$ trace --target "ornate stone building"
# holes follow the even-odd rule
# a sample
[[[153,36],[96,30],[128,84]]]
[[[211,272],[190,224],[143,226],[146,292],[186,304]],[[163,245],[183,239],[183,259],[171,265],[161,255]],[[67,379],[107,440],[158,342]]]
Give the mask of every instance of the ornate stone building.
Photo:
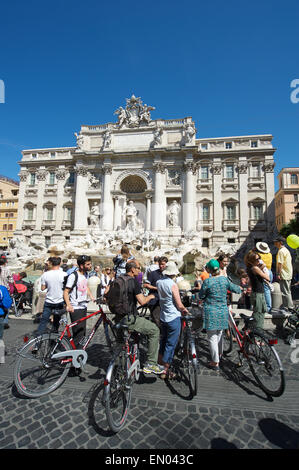
[[[145,104],[133,95],[127,102],[126,107],[117,109],[118,122],[101,125],[83,125],[77,137],[76,147],[24,150],[21,162],[18,223],[15,235],[49,244],[75,240],[93,231],[110,234],[127,229],[136,230],[158,234],[162,240],[197,232],[198,240],[205,246],[214,247],[219,244],[245,241],[252,230],[255,238],[265,238],[275,223],[274,204],[274,151],[271,135],[261,135],[197,139],[195,125],[191,117],[169,120],[152,120],[150,113],[154,108]]]

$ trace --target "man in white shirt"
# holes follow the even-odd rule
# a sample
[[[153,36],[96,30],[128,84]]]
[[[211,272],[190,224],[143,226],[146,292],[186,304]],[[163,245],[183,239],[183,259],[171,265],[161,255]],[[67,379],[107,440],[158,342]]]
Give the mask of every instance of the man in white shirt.
[[[63,309],[64,305],[63,292],[63,284],[66,273],[60,269],[61,261],[61,257],[50,257],[48,260],[49,270],[43,273],[41,280],[41,290],[43,291],[47,289],[47,294],[45,300],[44,307],[37,333],[39,335],[43,334],[46,330],[47,324],[54,310],[58,310]],[[53,325],[55,331],[58,331],[59,325],[59,317],[54,314],[54,320]]]
[[[77,262],[78,266],[78,270],[69,275],[66,284],[64,292],[64,298],[66,305],[66,310],[70,313],[71,321],[74,322],[86,316],[87,314],[87,305],[88,301],[87,297],[88,295],[93,302],[95,300],[92,295],[88,286],[88,274],[92,268],[91,257],[89,256],[83,255],[78,257]],[[84,321],[73,327],[72,326],[73,337],[76,347],[79,347],[80,340],[86,335],[86,321]]]

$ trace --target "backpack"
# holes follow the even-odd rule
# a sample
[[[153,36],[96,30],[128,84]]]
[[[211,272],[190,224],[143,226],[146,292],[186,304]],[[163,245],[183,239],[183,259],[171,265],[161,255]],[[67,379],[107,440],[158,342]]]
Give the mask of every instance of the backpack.
[[[76,299],[78,296],[77,286],[78,278],[78,271],[76,270],[74,271],[68,275],[65,276],[63,282],[63,290],[65,290],[68,278],[73,274],[75,275],[75,279],[73,284],[71,288],[70,289],[70,293],[74,288],[76,285]]]
[[[130,307],[128,297],[128,291],[129,283],[133,279],[127,275],[119,275],[115,280],[111,282],[109,291],[106,296],[107,304],[112,314],[118,315],[123,317],[130,314]]]
[[[23,284],[20,281],[20,283],[16,281],[15,280],[13,284],[15,289],[18,294],[25,293],[27,290],[27,286]]]

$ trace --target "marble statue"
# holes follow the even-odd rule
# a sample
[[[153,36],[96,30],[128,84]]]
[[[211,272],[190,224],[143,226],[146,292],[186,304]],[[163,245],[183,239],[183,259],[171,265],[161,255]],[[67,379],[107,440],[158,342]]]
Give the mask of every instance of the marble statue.
[[[94,201],[91,207],[89,216],[90,218],[90,224],[91,228],[99,228],[100,212],[100,210],[99,205],[97,201]]]
[[[177,201],[173,201],[169,207],[168,212],[168,216],[169,226],[172,227],[177,227],[179,226],[179,222],[178,218],[179,212],[180,207]]]
[[[185,143],[192,143],[193,136],[195,135],[195,131],[194,126],[190,123],[186,123],[184,127],[184,139]]]

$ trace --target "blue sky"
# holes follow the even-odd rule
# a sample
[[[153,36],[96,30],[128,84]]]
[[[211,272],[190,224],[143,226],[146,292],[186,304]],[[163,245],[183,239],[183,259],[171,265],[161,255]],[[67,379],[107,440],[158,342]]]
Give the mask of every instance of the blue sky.
[[[277,149],[275,175],[285,166],[299,166],[299,105],[291,102],[291,81],[299,77],[299,39],[298,34],[299,4],[297,0],[212,1],[208,2],[167,0],[144,2],[134,0],[109,2],[68,0],[18,1],[2,2],[0,9],[0,78],[5,84],[5,103],[0,103],[0,174],[17,179],[22,149],[52,147],[76,146],[74,132],[78,132],[82,124],[97,124],[116,121],[115,111],[133,93],[157,108],[152,113],[152,119],[168,119],[192,116],[196,123],[197,137],[217,137],[252,134],[274,134],[273,144]]]

